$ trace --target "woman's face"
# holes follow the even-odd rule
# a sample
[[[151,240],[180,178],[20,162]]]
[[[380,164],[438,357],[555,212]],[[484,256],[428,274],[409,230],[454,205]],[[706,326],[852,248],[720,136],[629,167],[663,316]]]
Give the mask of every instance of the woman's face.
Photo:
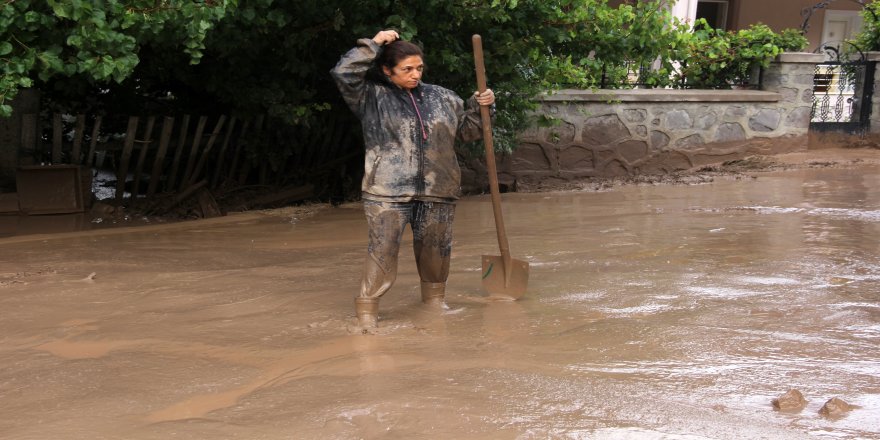
[[[421,79],[424,68],[424,64],[422,58],[416,54],[402,59],[392,70],[383,65],[383,71],[391,80],[395,84],[403,89],[410,90],[416,87]]]

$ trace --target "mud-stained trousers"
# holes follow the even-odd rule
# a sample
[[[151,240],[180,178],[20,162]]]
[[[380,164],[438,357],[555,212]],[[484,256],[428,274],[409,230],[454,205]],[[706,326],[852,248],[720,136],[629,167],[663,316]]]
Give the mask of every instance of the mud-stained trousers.
[[[455,207],[455,203],[413,201],[409,202],[384,202],[365,200],[364,205],[369,231],[368,255],[366,259],[365,270],[359,297],[378,299],[390,289],[397,277],[398,254],[405,227],[409,223],[413,232],[413,248],[418,271],[423,287],[427,285],[441,286],[448,278],[451,253],[452,229]]]

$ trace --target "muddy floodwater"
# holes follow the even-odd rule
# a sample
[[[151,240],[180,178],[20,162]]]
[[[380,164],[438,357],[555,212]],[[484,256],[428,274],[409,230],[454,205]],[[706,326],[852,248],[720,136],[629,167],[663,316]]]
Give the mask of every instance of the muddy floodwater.
[[[753,177],[721,177],[702,185],[622,186],[607,190],[503,195],[512,255],[530,262],[529,293],[518,302],[492,302],[480,289],[480,255],[498,253],[489,197],[470,197],[459,202],[446,312],[422,308],[412,253],[404,249],[397,283],[380,304],[380,330],[368,336],[355,331],[353,305],[365,253],[366,225],[360,205],[247,213],[196,222],[0,239],[0,438],[7,439],[374,439],[605,439],[795,439],[880,438],[880,168],[856,165],[755,173]],[[808,403],[800,410],[776,411],[770,402],[792,388],[801,391]],[[835,418],[818,414],[823,404],[834,396],[855,407]]]

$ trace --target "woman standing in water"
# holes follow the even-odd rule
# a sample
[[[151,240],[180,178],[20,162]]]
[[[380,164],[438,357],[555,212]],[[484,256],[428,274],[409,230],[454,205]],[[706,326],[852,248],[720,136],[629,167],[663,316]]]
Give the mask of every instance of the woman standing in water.
[[[454,92],[439,86],[422,83],[421,79],[425,66],[421,49],[413,43],[401,41],[396,31],[384,30],[372,37],[358,40],[357,46],[345,54],[331,72],[347,104],[361,121],[366,151],[362,195],[369,231],[368,253],[360,292],[354,301],[359,324],[364,327],[377,327],[379,298],[390,289],[396,278],[399,248],[406,223],[411,225],[415,258],[421,282],[421,296],[424,304],[444,308],[445,286],[449,271],[455,201],[460,196],[460,170],[454,148],[456,141],[475,141],[482,136],[479,105],[493,106],[495,98],[491,90],[474,94],[466,109],[463,101]],[[377,80],[367,74],[376,66],[380,71]]]

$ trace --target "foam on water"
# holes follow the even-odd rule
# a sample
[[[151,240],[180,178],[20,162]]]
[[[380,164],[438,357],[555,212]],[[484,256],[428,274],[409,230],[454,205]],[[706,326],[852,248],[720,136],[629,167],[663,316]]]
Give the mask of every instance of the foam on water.
[[[728,298],[738,298],[752,296],[759,296],[763,293],[749,290],[745,290],[728,287],[716,286],[717,287],[705,286],[686,286],[685,289],[691,293],[705,297]]]
[[[772,215],[781,214],[801,214],[862,221],[871,222],[880,222],[880,210],[840,208],[816,208],[792,207],[770,206],[737,206],[722,209],[714,208],[704,208],[696,207],[690,208],[690,211],[701,212],[715,213],[735,211],[751,211],[760,214]],[[714,232],[719,232],[725,228],[711,230]]]
[[[574,303],[591,302],[606,296],[608,292],[604,291],[594,291],[590,292],[577,292],[565,293],[555,297],[542,297],[539,301],[547,303]]]
[[[597,310],[610,315],[626,316],[637,315],[654,314],[675,309],[674,306],[662,304],[647,304],[639,306],[622,308],[611,308],[602,307]]]
[[[734,279],[745,284],[754,284],[771,286],[774,285],[795,285],[800,283],[796,280],[788,278],[776,277],[743,276]]]

